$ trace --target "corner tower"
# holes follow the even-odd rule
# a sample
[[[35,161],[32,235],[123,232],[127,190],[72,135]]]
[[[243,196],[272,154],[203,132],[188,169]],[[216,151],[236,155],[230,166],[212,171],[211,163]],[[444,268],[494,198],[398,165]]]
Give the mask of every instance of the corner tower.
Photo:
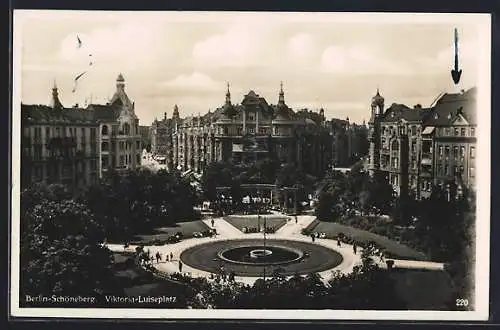
[[[373,176],[376,171],[380,168],[380,118],[384,111],[384,106],[385,100],[380,94],[379,88],[377,88],[376,94],[372,97],[371,108],[371,116],[370,120],[368,124],[369,128],[368,140],[369,144],[369,159],[368,170],[370,175]]]

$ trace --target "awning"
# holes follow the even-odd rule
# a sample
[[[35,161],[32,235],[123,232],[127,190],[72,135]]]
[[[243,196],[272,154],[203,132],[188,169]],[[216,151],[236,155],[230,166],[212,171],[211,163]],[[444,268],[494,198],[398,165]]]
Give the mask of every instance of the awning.
[[[430,134],[434,131],[435,127],[433,126],[429,126],[425,128],[422,133],[424,135]]]

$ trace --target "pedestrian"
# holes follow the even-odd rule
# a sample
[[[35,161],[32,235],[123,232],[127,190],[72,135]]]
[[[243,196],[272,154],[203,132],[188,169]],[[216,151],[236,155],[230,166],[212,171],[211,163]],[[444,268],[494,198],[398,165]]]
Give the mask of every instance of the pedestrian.
[[[340,238],[337,238],[337,246],[340,247],[341,247],[341,245]]]
[[[295,222],[297,225],[298,222],[298,218],[296,214],[295,216]]]
[[[173,254],[171,251],[170,256],[170,261],[173,261]]]
[[[380,261],[383,262],[384,262],[384,254],[382,250],[380,253]]]
[[[158,264],[160,260],[161,262],[161,255],[159,251],[156,253],[156,260]]]
[[[214,221],[213,216],[211,219],[211,224],[213,228],[214,226]]]
[[[165,258],[166,258],[166,262],[170,261],[169,260],[169,255],[167,252]]]
[[[315,236],[313,232],[311,235],[312,242],[314,243],[315,241]]]
[[[179,260],[178,266],[179,268],[179,272],[182,273],[182,269],[183,265],[181,261]]]

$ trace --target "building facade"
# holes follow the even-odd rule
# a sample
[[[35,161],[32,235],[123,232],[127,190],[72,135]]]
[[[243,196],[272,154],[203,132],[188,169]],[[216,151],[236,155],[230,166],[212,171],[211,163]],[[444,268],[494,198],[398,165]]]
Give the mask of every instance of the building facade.
[[[46,183],[60,182],[74,188],[80,188],[97,182],[100,177],[111,170],[121,171],[127,169],[134,169],[141,164],[141,136],[139,132],[139,121],[134,111],[135,105],[129,99],[124,90],[125,86],[124,77],[120,74],[117,79],[117,89],[111,100],[105,105],[92,104],[84,109],[77,106],[70,108],[65,108],[59,100],[57,88],[54,84],[50,105],[21,105],[22,119],[21,125],[23,134],[21,146],[22,150],[21,168],[22,176],[22,186],[26,187],[35,182]]]
[[[463,187],[474,188],[476,181],[476,130],[477,126],[476,115],[476,87],[467,91],[451,94],[444,94],[436,103],[426,121],[423,136],[424,147],[422,151],[421,173],[421,189],[424,196],[430,195],[431,185],[437,185],[449,192]]]
[[[21,126],[22,130],[21,147],[21,186],[25,188],[35,183],[61,183],[73,188],[83,187],[97,182],[99,178],[99,124],[91,113],[79,108],[65,108],[59,100],[57,87],[54,83],[50,105],[29,105],[21,104]]]
[[[401,104],[393,104],[388,108],[384,110],[384,100],[378,90],[372,101],[372,116],[369,123],[369,141],[370,145],[368,169],[371,174],[380,171],[384,174],[398,195],[406,195],[410,194],[418,198],[429,197],[433,186],[437,185],[449,190],[453,187],[473,187],[475,176],[475,130],[476,126],[475,113],[475,97],[476,89],[474,88],[466,92],[455,94],[443,94],[432,108],[422,108],[419,104],[411,108]]]
[[[367,141],[368,135],[368,131],[365,125],[358,125],[354,123],[350,123],[348,116],[346,120],[336,119],[332,119],[327,123],[332,137],[332,145],[331,154],[333,166],[338,167],[348,167],[350,166],[363,157],[367,155],[368,151]]]
[[[141,143],[141,135],[139,129],[139,120],[135,112],[135,103],[130,100],[125,91],[125,81],[123,75],[119,74],[116,81],[116,90],[110,101],[106,105],[93,104],[89,105],[86,110],[93,114],[93,118],[99,122],[99,146],[100,160],[99,164],[101,175],[104,175],[110,171],[122,171],[137,168],[141,163],[142,148]]]
[[[155,119],[151,126],[151,151],[154,155],[165,159],[170,171],[173,167],[174,150],[173,145],[173,137],[175,125],[180,123],[180,119],[178,106],[174,105],[172,118],[167,118],[167,113],[165,112],[162,120]]]
[[[206,165],[212,162],[224,162],[241,163],[275,157],[282,163],[294,163],[308,172],[315,175],[321,175],[325,171],[329,164],[330,141],[328,132],[324,127],[324,117],[322,113],[323,123],[319,124],[310,119],[300,117],[285,103],[284,92],[281,85],[277,105],[269,105],[265,99],[252,91],[245,95],[240,104],[232,104],[230,91],[228,86],[224,105],[213,112],[176,121],[172,137],[173,147],[173,165],[181,171],[190,170],[200,173]]]

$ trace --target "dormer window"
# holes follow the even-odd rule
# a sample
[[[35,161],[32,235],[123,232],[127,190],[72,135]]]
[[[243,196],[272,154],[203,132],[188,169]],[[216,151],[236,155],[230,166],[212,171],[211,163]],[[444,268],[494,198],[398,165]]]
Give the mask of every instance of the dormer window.
[[[440,116],[436,113],[434,116],[435,117],[433,118],[437,120],[439,117]]]

